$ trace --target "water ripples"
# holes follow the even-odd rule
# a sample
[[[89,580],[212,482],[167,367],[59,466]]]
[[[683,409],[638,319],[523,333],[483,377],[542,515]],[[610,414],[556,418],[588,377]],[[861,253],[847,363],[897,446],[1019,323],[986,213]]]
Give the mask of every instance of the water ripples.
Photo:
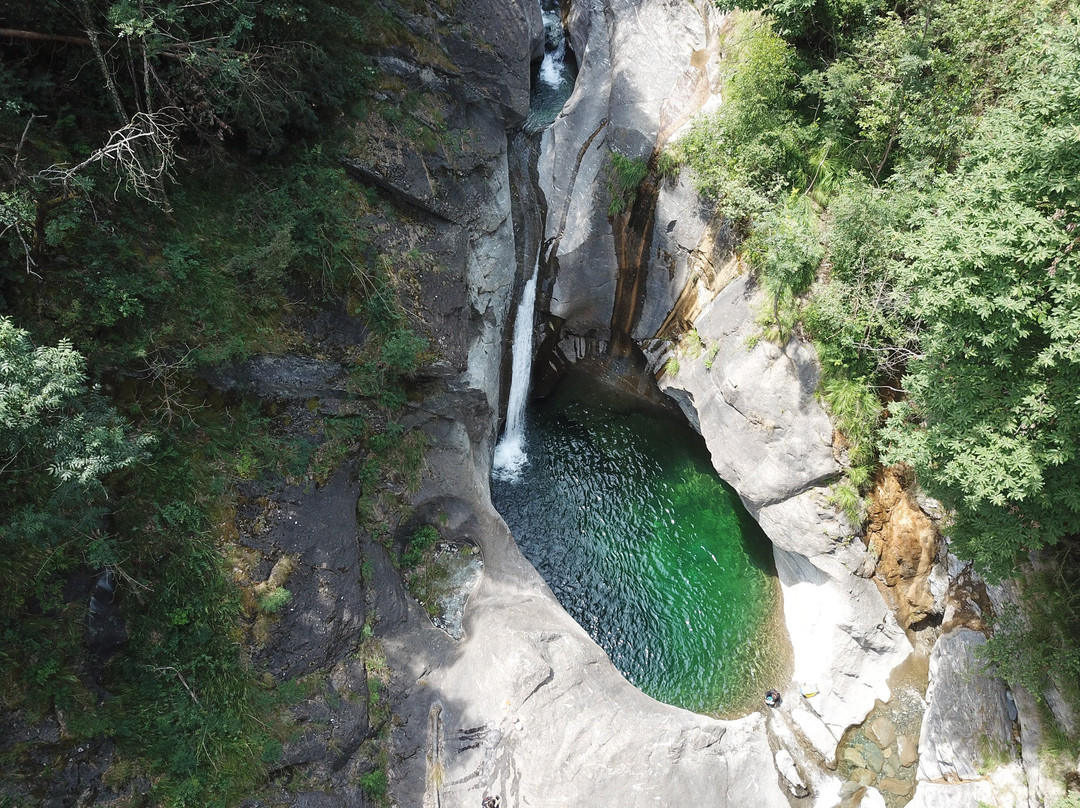
[[[767,543],[732,491],[713,472],[702,440],[683,424],[595,397],[573,385],[528,415],[526,438],[530,463],[519,483],[493,481],[493,497],[521,547],[567,610],[608,653],[616,667],[635,685],[658,699],[703,712],[729,712],[755,702],[775,677],[782,652],[767,630],[778,608],[778,591]]]

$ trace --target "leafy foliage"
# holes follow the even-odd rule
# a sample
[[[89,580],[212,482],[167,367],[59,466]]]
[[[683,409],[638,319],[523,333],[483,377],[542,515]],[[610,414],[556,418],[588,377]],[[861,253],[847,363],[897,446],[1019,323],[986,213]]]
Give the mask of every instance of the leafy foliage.
[[[778,342],[785,343],[790,333],[784,326],[780,313],[781,301],[799,296],[809,289],[823,254],[817,236],[817,220],[805,197],[793,196],[785,205],[772,208],[764,214],[745,244],[747,258],[760,279],[765,290],[772,300]]]
[[[644,160],[630,158],[617,151],[612,151],[610,155],[611,163],[608,182],[609,200],[609,216],[616,216],[624,212],[632,206],[636,198],[638,190],[648,171],[648,163]]]
[[[435,544],[439,538],[438,530],[430,525],[423,525],[416,530],[408,540],[405,551],[402,555],[401,562],[404,567],[411,568],[421,563],[425,555]]]
[[[411,270],[373,248],[369,233],[375,195],[347,178],[338,156],[342,124],[372,73],[363,54],[383,29],[373,23],[371,4],[352,0],[265,4],[230,0],[185,4],[80,1],[15,8],[3,23],[24,32],[8,40],[0,73],[0,543],[0,672],[9,706],[61,710],[75,739],[110,738],[127,766],[154,784],[147,804],[222,805],[249,794],[282,751],[272,695],[259,687],[240,642],[244,624],[282,608],[292,595],[279,581],[243,601],[224,563],[230,493],[235,483],[277,474],[321,484],[348,456],[360,456],[365,494],[388,514],[417,482],[424,445],[386,412],[403,405],[430,351],[402,307]],[[206,396],[195,372],[209,365],[296,346],[288,312],[322,299],[345,303],[367,342],[356,353],[356,376],[368,375],[339,415],[315,418],[315,435],[291,436],[253,402]],[[88,660],[86,586],[103,568],[112,572],[129,642],[109,660]],[[143,190],[125,180],[102,150],[126,132],[125,157],[147,167],[168,153],[169,167]],[[142,115],[167,122],[166,136],[152,147],[131,127]],[[110,694],[103,702],[88,681]]]
[[[1080,415],[1080,266],[1073,252],[1080,222],[1080,146],[1069,134],[1080,122],[1080,97],[1074,81],[1080,59],[1072,45],[1080,24],[1074,17],[1069,24],[1041,30],[1047,44],[1032,54],[1013,97],[985,115],[962,166],[942,182],[931,209],[920,212],[908,247],[903,280],[911,291],[910,310],[925,323],[919,338],[924,357],[910,364],[905,380],[910,399],[895,404],[887,433],[890,458],[911,461],[931,488],[959,508],[954,532],[969,553],[1000,574],[1008,571],[1018,550],[1052,545],[1073,534],[1080,519],[1080,460],[1077,455]]]
[[[858,489],[869,482],[877,457],[914,466],[920,484],[950,508],[956,549],[993,575],[1011,575],[1024,555],[1037,550],[1067,560],[1077,545],[1080,520],[1080,288],[1076,255],[1080,191],[1080,95],[1079,8],[1075,2],[1015,4],[997,0],[954,0],[888,5],[869,0],[749,0],[743,7],[766,10],[769,17],[744,16],[727,44],[731,62],[746,73],[741,83],[728,76],[723,109],[699,124],[681,148],[703,191],[712,194],[736,221],[746,255],[769,294],[778,335],[798,321],[815,340],[823,363],[822,395],[848,445],[851,466],[834,495],[836,504],[854,515]],[[1077,611],[1070,605],[1078,583],[1066,574],[1033,599],[1027,619],[1038,613],[1038,602],[1057,603],[1057,626],[1026,643],[1013,615],[1002,615],[991,653],[1011,676],[1039,687],[1047,660],[1054,660],[1056,681],[1075,680]],[[822,222],[823,250],[799,217]]]
[[[33,346],[26,331],[16,327],[8,317],[0,317],[0,488],[0,534],[5,582],[0,600],[5,615],[19,612],[29,597],[41,604],[57,602],[56,573],[86,558],[107,563],[109,555],[103,542],[105,481],[108,476],[137,462],[151,440],[148,434],[137,435],[98,393],[86,386],[85,360],[66,341],[54,348]],[[24,573],[35,569],[38,575]]]
[[[756,15],[741,15],[725,40],[724,103],[714,115],[695,122],[691,132],[677,144],[678,155],[693,170],[697,186],[704,194],[717,199],[723,212],[735,221],[737,228],[744,232],[750,221],[786,200],[788,188],[811,186],[815,182],[813,126],[804,125],[798,117],[804,94],[799,83],[799,62],[796,50],[775,31],[770,19]]]

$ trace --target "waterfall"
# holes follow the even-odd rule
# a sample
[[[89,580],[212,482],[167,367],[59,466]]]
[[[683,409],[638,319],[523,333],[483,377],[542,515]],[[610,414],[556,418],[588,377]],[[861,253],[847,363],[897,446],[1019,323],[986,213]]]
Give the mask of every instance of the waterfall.
[[[533,274],[524,287],[516,315],[512,346],[512,371],[505,426],[503,435],[495,449],[492,476],[502,481],[515,482],[520,478],[521,470],[528,461],[524,446],[524,417],[531,374],[533,324],[539,263],[539,250]]]
[[[525,416],[532,366],[532,340],[543,228],[542,220],[538,212],[530,225],[527,216],[523,234],[523,264],[531,244],[535,244],[536,257],[532,275],[525,285],[517,308],[512,343],[512,367],[505,426],[494,453],[492,475],[498,481],[517,482],[528,459],[525,449]],[[562,25],[559,0],[540,0],[545,29],[545,54],[539,69],[534,73],[529,115],[515,148],[526,161],[520,175],[524,181],[522,191],[527,200],[526,205],[539,212],[539,203],[531,198],[535,191],[531,186],[529,163],[534,167],[541,132],[553,122],[572,92],[576,75],[576,63],[572,50],[567,46],[566,33]]]
[[[558,11],[545,11],[543,13],[546,36],[548,43],[539,72],[539,79],[552,88],[557,88],[567,81],[565,59],[567,50],[565,35]],[[552,42],[556,43],[554,48],[550,47]]]
[[[577,69],[576,61],[572,50],[568,44],[557,2],[548,2],[541,5],[545,29],[545,52],[541,63],[534,73],[529,117],[524,127],[525,132],[539,133],[549,126],[559,113],[573,90]]]

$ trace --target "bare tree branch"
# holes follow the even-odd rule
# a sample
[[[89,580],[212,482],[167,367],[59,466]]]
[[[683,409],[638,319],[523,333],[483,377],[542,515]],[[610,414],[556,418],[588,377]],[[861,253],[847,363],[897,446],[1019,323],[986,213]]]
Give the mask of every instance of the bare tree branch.
[[[71,167],[54,165],[39,172],[38,176],[46,181],[61,185],[67,192],[73,179],[94,163],[113,167],[120,176],[118,184],[125,183],[140,197],[168,209],[168,203],[164,193],[164,180],[173,178],[173,168],[176,158],[174,147],[181,121],[176,108],[165,108],[152,113],[139,112],[124,126],[112,133],[105,145],[96,150],[83,162]]]

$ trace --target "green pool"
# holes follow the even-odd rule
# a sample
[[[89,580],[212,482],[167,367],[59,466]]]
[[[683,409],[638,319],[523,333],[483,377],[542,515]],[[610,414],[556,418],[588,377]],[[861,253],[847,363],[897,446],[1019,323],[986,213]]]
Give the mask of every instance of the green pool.
[[[767,541],[734,492],[713,472],[703,440],[678,418],[619,395],[585,376],[570,376],[553,397],[527,411],[526,450],[529,460],[517,481],[492,480],[493,498],[520,546],[570,614],[589,632],[629,681],[658,700],[704,713],[731,714],[758,706],[765,690],[777,683],[788,647],[779,624],[779,591]]]

